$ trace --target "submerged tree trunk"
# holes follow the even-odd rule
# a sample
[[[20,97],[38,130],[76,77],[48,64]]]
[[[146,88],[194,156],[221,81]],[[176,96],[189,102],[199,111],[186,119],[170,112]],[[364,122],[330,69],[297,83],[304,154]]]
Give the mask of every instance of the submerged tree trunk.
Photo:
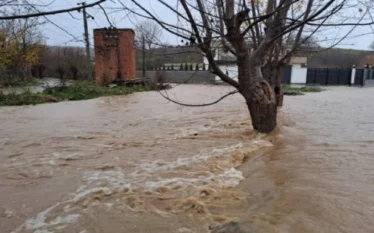
[[[249,111],[251,116],[252,122],[254,129],[260,132],[265,133],[269,133],[276,127],[277,123],[277,106],[274,98],[270,100],[268,94],[263,92],[263,91],[258,89],[255,93],[251,94],[252,97],[246,100]],[[262,85],[264,84],[259,84]]]
[[[240,81],[241,79],[241,85],[240,92],[246,100],[247,105],[252,121],[253,128],[258,131],[262,133],[269,133],[276,127],[277,123],[277,105],[275,96],[273,88],[269,84],[263,77],[260,66],[254,67],[249,66],[248,68],[244,68],[240,69],[239,76]]]

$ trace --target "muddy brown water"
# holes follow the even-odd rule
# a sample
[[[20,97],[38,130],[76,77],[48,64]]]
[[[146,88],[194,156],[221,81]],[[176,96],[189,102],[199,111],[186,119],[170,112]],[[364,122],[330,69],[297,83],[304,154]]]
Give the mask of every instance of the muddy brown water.
[[[240,219],[256,232],[374,232],[374,151],[374,136],[373,103],[370,98],[374,89],[340,87],[323,92],[294,97],[286,97],[285,104],[279,116],[281,125],[272,135],[266,137],[252,131],[243,99],[239,96],[233,96],[214,106],[203,108],[186,108],[169,103],[156,92],[138,93],[133,95],[101,98],[93,100],[19,107],[0,107],[0,232],[54,233],[67,232],[88,233],[147,232],[206,233],[210,226],[234,219]],[[169,96],[190,103],[198,103],[214,100],[231,89],[225,86],[180,85],[169,92]]]

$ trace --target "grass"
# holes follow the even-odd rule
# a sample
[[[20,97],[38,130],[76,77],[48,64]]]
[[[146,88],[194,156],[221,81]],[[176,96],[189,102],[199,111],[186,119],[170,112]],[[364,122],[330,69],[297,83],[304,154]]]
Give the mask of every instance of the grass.
[[[6,94],[0,93],[0,106],[23,105],[31,105],[40,104],[48,102],[70,101],[73,100],[83,100],[95,98],[102,96],[125,95],[130,94],[136,92],[147,91],[148,89],[144,87],[116,87],[112,88],[104,87],[97,87],[93,82],[85,81],[74,81],[71,85],[63,87],[59,87],[47,88],[43,92],[39,93],[33,93],[28,91],[21,94]]]
[[[299,87],[287,85],[282,85],[283,91],[286,92],[296,93],[298,94],[314,92],[321,92],[322,90],[322,89],[314,87],[306,87],[308,86]]]
[[[21,94],[17,94],[13,93],[7,94],[0,93],[0,106],[4,106],[23,105],[33,105],[37,104],[44,103],[46,102],[42,94],[40,93],[32,93],[28,91]]]
[[[39,81],[38,83],[37,79],[33,78],[27,78],[27,79],[20,81],[16,83],[16,86],[35,86],[39,85]]]

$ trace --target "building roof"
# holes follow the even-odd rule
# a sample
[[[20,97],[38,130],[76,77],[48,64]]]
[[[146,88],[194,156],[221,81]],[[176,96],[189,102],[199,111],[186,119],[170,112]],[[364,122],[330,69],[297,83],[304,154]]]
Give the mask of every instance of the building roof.
[[[110,30],[125,31],[130,31],[134,33],[135,35],[135,31],[131,28],[123,28],[107,27],[109,28],[103,27],[105,28],[97,28],[93,30],[96,31],[103,31]]]
[[[290,63],[293,64],[306,64],[307,62],[307,57],[292,57]]]

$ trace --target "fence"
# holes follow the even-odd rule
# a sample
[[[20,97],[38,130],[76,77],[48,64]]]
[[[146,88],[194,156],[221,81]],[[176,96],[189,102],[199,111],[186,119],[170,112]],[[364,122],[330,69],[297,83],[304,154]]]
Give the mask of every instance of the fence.
[[[321,85],[345,85],[374,86],[374,69],[328,68],[304,68],[289,66],[283,70],[282,84],[287,84]],[[199,70],[174,70],[166,71],[160,70],[162,71],[146,71],[146,77],[155,80],[157,72],[162,77],[162,81],[168,83],[185,83],[198,84],[203,83],[208,84],[217,82],[217,77],[209,71]],[[137,71],[137,77],[143,77],[142,71]]]
[[[215,77],[216,76],[209,71],[196,70],[194,71],[146,71],[145,74],[146,77],[152,80],[156,80],[156,73],[160,73],[159,74],[163,82],[168,83],[187,83],[191,84],[208,83],[214,83]],[[143,76],[142,71],[137,71],[137,77],[141,77]]]
[[[325,69],[315,68],[308,68],[307,73],[307,79],[306,84],[310,84],[329,85],[350,85],[351,83],[352,69],[348,68],[349,69],[343,69],[337,68],[333,69],[329,68]]]

